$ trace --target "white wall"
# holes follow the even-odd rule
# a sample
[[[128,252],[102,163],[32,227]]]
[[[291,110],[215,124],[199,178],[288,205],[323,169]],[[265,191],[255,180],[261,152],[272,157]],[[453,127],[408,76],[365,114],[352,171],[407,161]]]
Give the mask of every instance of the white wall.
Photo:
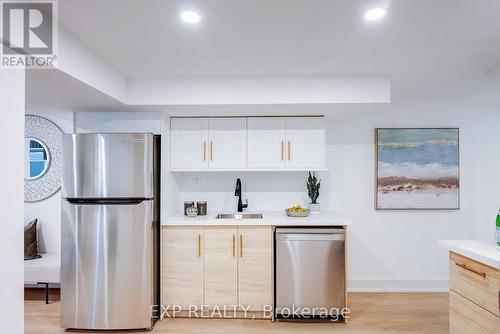
[[[248,199],[248,211],[279,211],[294,204],[299,204],[306,207],[309,199],[304,191],[307,172],[197,172],[195,173],[172,173],[181,192],[173,211],[177,214],[182,213],[183,201],[207,201],[208,211],[213,212],[235,212],[237,207],[237,198],[234,194],[237,177],[242,180],[242,198],[243,202]],[[319,173],[320,177],[324,179],[329,177],[327,173]]]
[[[338,212],[353,217],[356,223],[350,232],[350,270],[349,277],[351,289],[431,289],[447,287],[448,269],[446,252],[438,247],[437,239],[465,239],[478,238],[493,242],[495,214],[500,206],[500,196],[496,190],[500,185],[500,155],[492,153],[500,151],[500,133],[495,128],[495,124],[500,124],[499,105],[490,105],[471,102],[458,101],[446,103],[394,104],[387,106],[363,107],[353,110],[353,116],[337,120],[332,117],[328,139],[328,164],[331,168],[329,205]],[[374,210],[374,128],[393,126],[426,127],[460,127],[461,211],[422,211],[379,212]]]
[[[118,132],[150,132],[160,134],[162,129],[161,120],[161,112],[80,112],[75,115],[76,131],[78,133],[95,133]]]
[[[327,116],[327,164],[330,171],[319,174],[323,181],[320,201],[323,210],[330,210],[344,217],[352,218],[355,223],[349,231],[349,290],[437,290],[447,288],[448,270],[446,252],[438,247],[437,241],[441,239],[468,239],[475,238],[492,242],[494,235],[494,221],[500,205],[500,172],[500,130],[500,103],[492,104],[462,101],[450,102],[418,103],[411,104],[331,106]],[[414,127],[460,127],[461,173],[461,211],[407,211],[387,212],[374,210],[374,128],[391,126]],[[174,174],[175,183],[180,191],[180,195],[173,211],[181,212],[183,200],[207,200],[209,211],[235,211],[237,199],[234,195],[235,179],[241,176],[243,184],[243,198],[249,198],[249,211],[280,210],[296,203],[304,205],[307,201],[304,184],[306,173],[249,172],[245,173],[186,173]],[[271,114],[273,106],[266,106]]]
[[[391,99],[391,84],[388,78],[375,75],[341,75],[273,76],[249,76],[172,78],[166,79],[136,79],[128,81],[127,90],[127,103],[139,105],[218,105],[258,104],[299,104],[310,103],[314,104],[329,103],[389,103]]]
[[[0,190],[0,216],[2,220],[0,238],[0,262],[2,266],[2,273],[0,277],[0,294],[2,301],[0,305],[0,333],[19,334],[23,333],[24,328],[23,305],[23,279],[24,275],[23,258],[23,224],[22,226],[24,201],[23,185],[24,179],[23,171],[24,159],[24,119],[25,97],[25,75],[24,70],[0,70],[0,156],[4,157],[0,168],[0,173],[3,178]]]
[[[180,190],[173,174],[169,172],[167,168],[163,167],[161,175],[161,219],[165,216],[171,215],[177,213],[176,209],[178,206],[180,194]],[[166,113],[162,113],[161,124],[162,129],[161,148],[161,166],[170,166],[170,116]]]
[[[112,66],[82,43],[77,37],[66,29],[61,24],[58,27],[58,51],[57,68],[71,76],[120,101],[124,101],[127,97],[127,80],[122,74],[115,70]]]
[[[60,190],[48,198],[39,202],[25,203],[24,222],[25,224],[36,218],[39,220],[39,251],[43,253],[60,253],[61,249],[60,222],[61,224],[61,192]],[[64,133],[73,133],[73,121],[74,113],[66,110],[58,111],[48,111],[38,112],[27,110],[25,114],[32,114],[41,116],[47,118],[61,128]]]

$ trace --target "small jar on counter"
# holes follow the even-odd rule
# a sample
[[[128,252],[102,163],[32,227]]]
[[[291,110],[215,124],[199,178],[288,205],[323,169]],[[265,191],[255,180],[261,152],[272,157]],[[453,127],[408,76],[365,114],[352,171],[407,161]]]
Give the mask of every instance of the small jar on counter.
[[[185,201],[184,204],[184,215],[187,215],[187,209],[190,207],[194,207],[194,202],[192,201]]]
[[[207,202],[205,201],[198,201],[197,204],[198,211],[198,215],[207,215]]]

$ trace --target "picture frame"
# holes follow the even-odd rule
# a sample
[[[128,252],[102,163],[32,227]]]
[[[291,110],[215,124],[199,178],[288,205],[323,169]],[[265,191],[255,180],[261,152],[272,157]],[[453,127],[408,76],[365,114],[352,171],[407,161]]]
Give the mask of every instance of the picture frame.
[[[398,128],[375,128],[374,132],[375,140],[375,210],[460,210],[460,141],[459,128]]]

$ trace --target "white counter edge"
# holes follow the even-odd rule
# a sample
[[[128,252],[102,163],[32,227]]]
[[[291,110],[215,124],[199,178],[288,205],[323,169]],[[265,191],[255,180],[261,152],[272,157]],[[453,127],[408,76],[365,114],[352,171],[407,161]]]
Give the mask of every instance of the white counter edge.
[[[352,220],[325,213],[315,214],[302,218],[294,218],[288,217],[283,213],[272,212],[274,213],[263,213],[263,219],[216,219],[214,214],[208,214],[207,216],[201,217],[190,218],[182,215],[168,216],[161,220],[161,226],[229,226],[233,225],[250,226],[334,226],[349,226],[353,224]]]
[[[497,251],[494,245],[491,245],[485,242],[473,240],[439,240],[439,246],[450,251],[464,256],[492,267],[500,270],[500,251]]]

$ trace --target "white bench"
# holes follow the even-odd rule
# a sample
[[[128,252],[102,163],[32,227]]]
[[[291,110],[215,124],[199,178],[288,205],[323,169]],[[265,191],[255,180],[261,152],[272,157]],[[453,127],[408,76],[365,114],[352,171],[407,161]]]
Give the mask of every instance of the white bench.
[[[25,284],[35,283],[36,284],[45,284],[45,300],[47,305],[49,302],[49,283],[60,283],[60,267],[61,259],[60,254],[52,254],[40,254],[42,258],[24,261],[24,280]]]

